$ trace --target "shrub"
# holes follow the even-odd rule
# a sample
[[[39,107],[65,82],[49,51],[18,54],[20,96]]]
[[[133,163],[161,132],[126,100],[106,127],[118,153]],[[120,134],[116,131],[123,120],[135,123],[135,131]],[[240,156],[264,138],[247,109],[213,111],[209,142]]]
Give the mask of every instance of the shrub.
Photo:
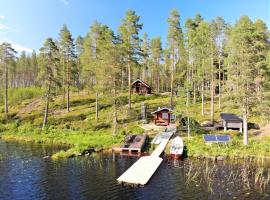
[[[33,87],[21,88],[12,88],[8,90],[9,100],[9,104],[11,105],[15,105],[23,101],[23,100],[34,99],[32,98],[42,97],[43,93],[43,91],[40,87],[32,86]],[[3,93],[4,92],[0,91],[0,104],[3,104]]]

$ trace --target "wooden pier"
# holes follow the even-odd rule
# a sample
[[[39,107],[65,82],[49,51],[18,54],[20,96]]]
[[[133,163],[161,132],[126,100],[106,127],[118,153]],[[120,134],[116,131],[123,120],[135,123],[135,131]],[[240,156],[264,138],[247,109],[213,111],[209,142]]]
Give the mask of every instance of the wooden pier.
[[[148,135],[144,134],[146,135],[131,135],[127,136],[124,143],[120,148],[122,152],[127,151],[130,153],[135,152],[140,153],[145,144],[148,139]]]
[[[117,179],[118,182],[123,183],[138,185],[144,185],[148,182],[159,166],[163,160],[163,159],[159,157],[166,147],[167,144],[172,135],[176,132],[175,131],[174,129],[167,132],[164,132],[164,135],[166,135],[166,137],[162,137],[162,140],[158,146],[150,156],[146,156],[142,157],[138,160],[125,172]]]

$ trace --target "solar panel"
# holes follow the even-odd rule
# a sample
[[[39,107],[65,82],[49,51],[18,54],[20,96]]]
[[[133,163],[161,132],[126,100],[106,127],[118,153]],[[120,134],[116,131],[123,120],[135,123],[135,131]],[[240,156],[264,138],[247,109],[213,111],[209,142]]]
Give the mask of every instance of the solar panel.
[[[217,141],[220,142],[228,142],[230,140],[230,136],[228,135],[218,135],[217,137]]]
[[[230,136],[228,135],[205,135],[203,136],[206,143],[207,142],[228,142],[230,140]]]
[[[207,142],[216,142],[217,140],[216,136],[214,135],[204,135],[204,140]]]
[[[223,120],[236,121],[242,121],[242,119],[236,115],[231,113],[221,113],[220,115]]]

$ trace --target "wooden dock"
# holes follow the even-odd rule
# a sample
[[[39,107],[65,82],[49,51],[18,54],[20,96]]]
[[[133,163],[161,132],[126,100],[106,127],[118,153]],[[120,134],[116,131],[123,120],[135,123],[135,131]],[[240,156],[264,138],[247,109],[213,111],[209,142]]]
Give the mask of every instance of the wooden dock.
[[[169,132],[165,132],[166,137],[163,137],[162,140],[158,146],[150,156],[146,156],[142,157],[138,160],[125,172],[117,179],[118,182],[123,183],[139,185],[144,185],[148,182],[159,166],[163,160],[163,159],[159,157],[166,147],[167,144],[172,135],[176,132],[173,130]]]
[[[124,144],[120,147],[121,151],[128,151],[129,153],[136,152],[140,153],[145,144],[148,139],[148,135],[144,134],[145,135],[130,135],[126,137]]]

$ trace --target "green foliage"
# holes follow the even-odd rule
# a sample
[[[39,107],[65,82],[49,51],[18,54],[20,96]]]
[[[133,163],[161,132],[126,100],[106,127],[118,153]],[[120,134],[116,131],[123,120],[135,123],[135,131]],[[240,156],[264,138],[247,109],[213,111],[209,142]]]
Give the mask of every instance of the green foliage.
[[[33,86],[29,87],[23,88],[13,88],[9,89],[8,94],[9,98],[9,102],[11,106],[16,105],[20,103],[25,100],[29,100],[31,99],[38,98],[42,97],[43,93],[43,89],[39,87]],[[0,104],[3,104],[3,90],[0,90]]]
[[[219,156],[224,156],[229,158],[233,158],[237,157],[242,158],[256,157],[257,159],[262,158],[269,157],[270,138],[268,137],[264,138],[263,140],[261,139],[255,138],[251,138],[248,146],[243,145],[242,138],[242,136],[237,136],[236,134],[232,134],[232,139],[227,145],[221,144],[216,144],[208,145],[203,141],[203,137],[201,136],[193,136],[191,139],[185,138],[184,141],[188,151],[188,156],[195,157],[210,157],[208,158]]]

